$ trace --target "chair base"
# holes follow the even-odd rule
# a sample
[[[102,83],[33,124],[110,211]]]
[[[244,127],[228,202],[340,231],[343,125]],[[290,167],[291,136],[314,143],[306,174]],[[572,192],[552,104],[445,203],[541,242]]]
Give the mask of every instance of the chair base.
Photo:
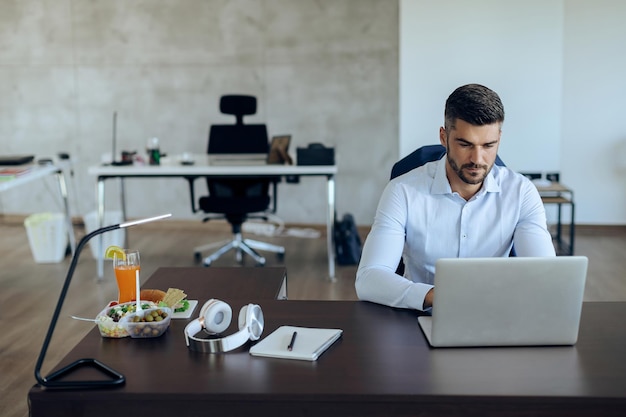
[[[194,253],[197,259],[200,259],[201,252],[220,246],[220,248],[202,260],[204,266],[210,266],[216,260],[231,250],[235,250],[236,261],[240,264],[243,262],[243,254],[245,253],[252,257],[258,266],[264,266],[266,262],[265,258],[255,250],[262,250],[276,253],[280,258],[284,257],[285,251],[284,247],[264,242],[243,238],[241,233],[235,233],[233,239],[206,245],[194,248]]]

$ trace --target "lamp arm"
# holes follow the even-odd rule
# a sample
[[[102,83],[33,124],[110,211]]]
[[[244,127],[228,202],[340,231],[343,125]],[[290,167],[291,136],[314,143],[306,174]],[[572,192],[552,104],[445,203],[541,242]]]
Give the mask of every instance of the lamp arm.
[[[66,367],[46,377],[41,376],[41,369],[56,325],[73,276],[75,271],[79,256],[87,242],[92,238],[103,233],[122,228],[162,219],[171,216],[171,214],[168,214],[159,216],[103,227],[92,232],[84,236],[79,242],[74,253],[55,309],[34,370],[35,377],[39,384],[45,387],[68,388],[90,388],[112,386],[123,384],[125,380],[124,376],[105,365],[95,359],[83,359],[73,363]],[[67,373],[78,366],[88,365],[93,364],[102,371],[118,379],[112,380],[82,381],[56,381],[55,379]]]

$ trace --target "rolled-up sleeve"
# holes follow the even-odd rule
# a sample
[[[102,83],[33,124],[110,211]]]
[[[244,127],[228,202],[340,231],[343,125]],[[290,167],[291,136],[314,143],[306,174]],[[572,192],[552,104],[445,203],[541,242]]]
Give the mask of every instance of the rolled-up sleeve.
[[[407,215],[407,197],[402,187],[390,182],[385,189],[380,200],[373,225],[364,245],[360,263],[357,270],[355,286],[359,299],[396,307],[422,310],[425,295],[434,286],[426,284],[413,282],[395,273],[401,258],[405,240],[405,227]]]
[[[520,218],[516,227],[513,239],[516,256],[533,257],[543,257],[556,256],[555,251],[551,236],[547,228],[545,209],[540,196],[536,188],[530,181],[526,181],[522,193],[522,197]]]

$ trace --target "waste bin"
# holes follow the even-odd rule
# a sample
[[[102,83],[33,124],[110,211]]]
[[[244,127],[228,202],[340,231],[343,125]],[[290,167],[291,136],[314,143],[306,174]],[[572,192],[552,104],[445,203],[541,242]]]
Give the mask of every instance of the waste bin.
[[[65,222],[65,216],[61,213],[53,213],[47,212],[33,214],[27,217],[24,221],[24,225],[26,229],[29,243],[34,259],[37,263],[60,263],[64,258],[67,250],[68,240],[67,228]]]
[[[92,256],[96,259],[102,258],[107,247],[113,245],[124,247],[125,241],[125,229],[117,229],[105,233],[99,236],[95,236],[88,242],[91,249]],[[123,222],[122,211],[105,211],[102,227],[118,224]],[[99,228],[97,212],[93,211],[88,213],[83,217],[86,233],[90,233]],[[102,237],[102,247],[98,248],[100,240],[100,236]]]

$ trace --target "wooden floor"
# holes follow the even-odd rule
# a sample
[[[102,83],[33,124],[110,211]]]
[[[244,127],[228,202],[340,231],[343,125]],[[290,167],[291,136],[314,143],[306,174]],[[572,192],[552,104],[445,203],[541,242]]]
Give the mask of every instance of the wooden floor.
[[[27,392],[35,382],[33,370],[69,265],[69,257],[59,264],[37,264],[33,260],[24,228],[18,221],[0,221],[0,328],[0,417],[23,417],[28,415]],[[337,282],[331,282],[327,275],[326,240],[324,236],[315,239],[292,237],[269,238],[260,236],[255,238],[285,246],[287,251],[284,262],[279,262],[273,255],[268,255],[268,265],[285,265],[288,272],[288,295],[289,299],[355,300],[354,279],[356,267],[337,267]],[[93,318],[109,300],[115,299],[117,294],[110,263],[105,264],[105,278],[99,282],[96,278],[95,263],[90,250],[83,251],[43,367],[44,376],[92,327],[91,323],[72,320],[69,316],[74,315]],[[211,226],[190,222],[163,222],[129,230],[129,247],[140,249],[142,260],[142,282],[158,268],[164,266],[194,266],[193,247],[228,237],[228,229],[221,225]],[[576,254],[588,256],[590,261],[585,301],[626,301],[626,228],[577,230]],[[232,255],[215,262],[216,266],[235,266]],[[79,239],[84,233],[79,229],[77,233]]]

